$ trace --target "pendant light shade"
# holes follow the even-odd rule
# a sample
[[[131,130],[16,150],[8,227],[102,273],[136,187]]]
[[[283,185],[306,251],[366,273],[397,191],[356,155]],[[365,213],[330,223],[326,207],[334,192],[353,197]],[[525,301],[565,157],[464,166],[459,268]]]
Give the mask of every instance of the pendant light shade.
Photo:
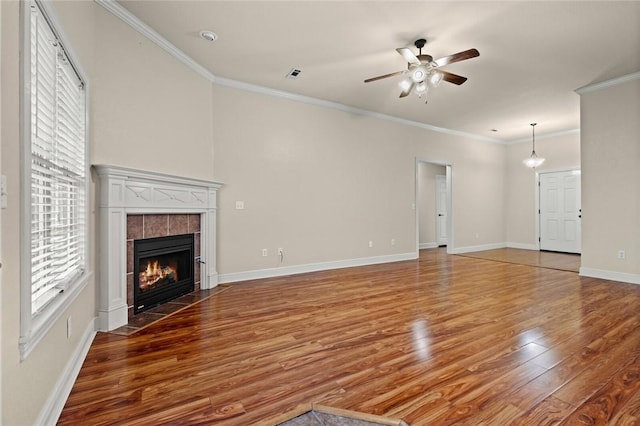
[[[545,159],[537,155],[535,151],[535,127],[538,123],[531,123],[532,129],[532,151],[531,156],[523,160],[523,164],[528,167],[534,169],[538,167],[544,163]]]

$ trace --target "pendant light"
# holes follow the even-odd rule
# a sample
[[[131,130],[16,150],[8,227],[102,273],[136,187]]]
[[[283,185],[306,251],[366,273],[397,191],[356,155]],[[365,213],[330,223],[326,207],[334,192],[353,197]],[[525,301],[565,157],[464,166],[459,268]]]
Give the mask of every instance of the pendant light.
[[[535,151],[535,127],[538,123],[531,123],[532,129],[532,151],[531,156],[523,160],[523,164],[528,167],[534,169],[542,165],[545,159],[541,157],[538,157]]]

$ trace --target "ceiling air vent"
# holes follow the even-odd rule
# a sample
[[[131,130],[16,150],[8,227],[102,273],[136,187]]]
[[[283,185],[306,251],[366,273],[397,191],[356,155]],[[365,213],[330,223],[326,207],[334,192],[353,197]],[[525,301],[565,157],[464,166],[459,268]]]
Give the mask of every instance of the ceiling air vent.
[[[295,79],[300,75],[301,71],[301,70],[296,68],[292,68],[288,73],[286,76],[286,78],[293,79]]]

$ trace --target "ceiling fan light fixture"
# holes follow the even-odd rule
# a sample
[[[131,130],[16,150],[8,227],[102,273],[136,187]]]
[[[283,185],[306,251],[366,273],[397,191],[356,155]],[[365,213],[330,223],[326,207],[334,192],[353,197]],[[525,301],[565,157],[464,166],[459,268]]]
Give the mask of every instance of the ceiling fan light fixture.
[[[411,86],[411,81],[407,79],[402,79],[399,83],[400,88],[404,91],[408,90]]]
[[[424,81],[427,75],[426,69],[422,66],[417,66],[412,72],[411,76],[412,80],[416,83],[420,83]]]
[[[535,151],[535,127],[538,123],[531,123],[532,129],[532,151],[531,156],[523,160],[523,164],[527,167],[534,169],[538,167],[544,163],[545,159],[546,158],[538,157]]]
[[[427,91],[427,85],[423,82],[422,82],[418,84],[415,89],[419,96],[423,93]]]
[[[441,72],[437,71],[433,71],[430,75],[429,77],[429,81],[430,83],[433,87],[437,87],[439,85],[443,78],[443,74]]]

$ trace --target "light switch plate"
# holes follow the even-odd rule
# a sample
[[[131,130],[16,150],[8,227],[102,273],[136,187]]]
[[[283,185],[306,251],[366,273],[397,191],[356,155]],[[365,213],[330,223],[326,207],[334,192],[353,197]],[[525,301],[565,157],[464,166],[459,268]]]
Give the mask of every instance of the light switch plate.
[[[7,176],[3,175],[0,178],[0,208],[5,209],[7,208],[7,190],[6,177]]]

